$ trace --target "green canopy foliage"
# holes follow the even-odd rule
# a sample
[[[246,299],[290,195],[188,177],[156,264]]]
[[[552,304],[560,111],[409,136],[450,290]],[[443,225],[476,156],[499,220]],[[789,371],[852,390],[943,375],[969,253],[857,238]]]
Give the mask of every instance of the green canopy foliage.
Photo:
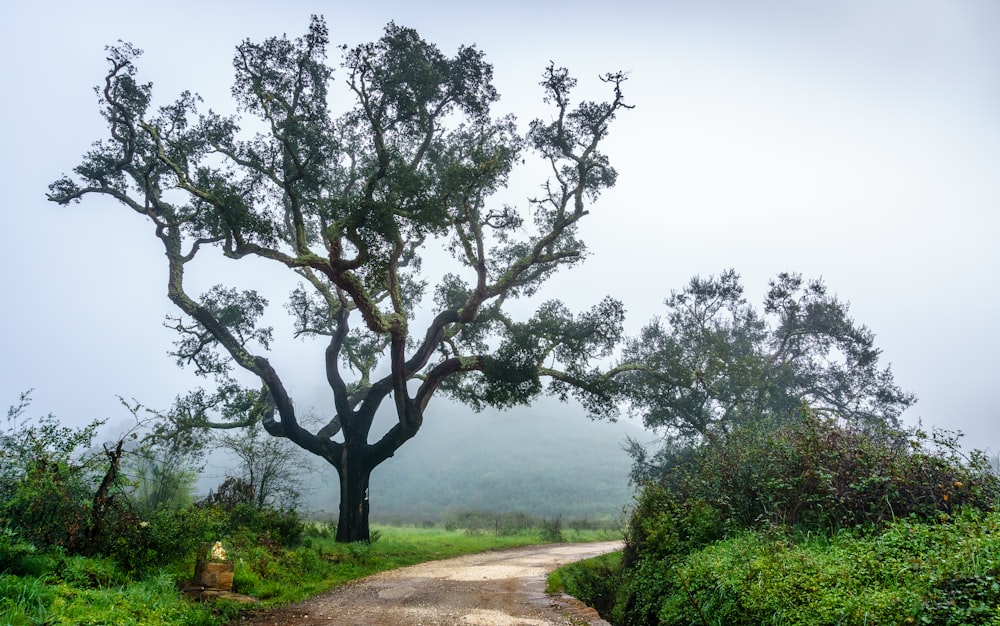
[[[554,394],[576,394],[597,414],[613,413],[608,376],[592,364],[592,357],[607,355],[621,335],[622,305],[610,299],[577,316],[559,302],[547,302],[525,322],[510,317],[505,306],[515,298],[533,295],[556,270],[579,263],[587,251],[577,232],[589,204],[617,178],[600,146],[617,114],[625,108],[622,73],[602,76],[612,95],[607,102],[571,103],[575,81],[565,69],[549,65],[540,84],[554,115],[548,120],[534,120],[522,135],[513,116],[494,116],[490,107],[499,97],[483,53],[470,45],[449,57],[410,29],[389,23],[378,41],[340,49],[341,94],[329,91],[336,70],[327,63],[328,31],[323,19],[314,17],[305,36],[242,42],[234,56],[236,116],[199,111],[200,98],[186,91],[172,104],[153,109],[151,84],[138,82],[136,62],[141,52],[128,43],[109,48],[110,69],[98,94],[109,134],[89,151],[73,173],[51,184],[49,199],[63,205],[93,194],[109,197],[149,221],[168,259],[168,296],[182,314],[167,321],[179,334],[175,357],[218,385],[181,399],[175,412],[180,430],[198,426],[247,426],[255,423],[342,468],[346,447],[360,451],[368,472],[418,431],[428,400],[439,389],[479,406],[524,403],[545,389],[541,377],[555,381]],[[257,292],[220,284],[199,297],[188,293],[184,275],[210,247],[233,259],[255,258],[283,266],[298,281],[286,306],[296,337],[320,337],[328,343],[319,360],[333,394],[335,408],[316,431],[304,426],[282,379],[267,357],[273,331],[259,325],[268,302]],[[531,150],[548,163],[552,176],[523,208],[499,204],[492,198]],[[391,393],[399,422],[372,444],[367,441],[375,410]],[[428,248],[450,251],[453,271],[439,281],[425,271],[422,258]],[[434,282],[435,317],[423,330],[413,328],[415,311]],[[260,388],[239,388],[233,374],[238,367],[259,378]]]
[[[625,347],[624,360],[642,365],[625,375],[628,398],[642,415],[645,425],[664,434],[669,443],[651,458],[643,447],[633,442],[632,449],[641,475],[645,468],[654,472],[688,443],[725,436],[734,426],[754,422],[777,424],[797,419],[804,404],[813,412],[864,426],[897,425],[900,413],[915,402],[915,396],[898,388],[889,367],[881,367],[873,333],[849,317],[849,306],[829,293],[821,280],[805,281],[800,275],[784,273],[772,280],[761,312],[746,301],[739,276],[733,269],[716,276],[694,277],[683,290],[672,292],[665,302],[667,313],[649,324]]]

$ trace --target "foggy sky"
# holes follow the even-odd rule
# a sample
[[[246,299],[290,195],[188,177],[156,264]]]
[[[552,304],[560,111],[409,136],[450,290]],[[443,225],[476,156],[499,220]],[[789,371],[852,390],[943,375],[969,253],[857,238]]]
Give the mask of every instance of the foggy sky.
[[[597,74],[621,69],[631,73],[624,92],[636,109],[622,115],[604,149],[620,174],[617,187],[601,196],[581,231],[592,255],[583,266],[555,276],[544,293],[580,311],[609,293],[624,301],[632,334],[663,309],[662,300],[693,277],[736,268],[752,301],[761,303],[768,279],[785,270],[823,278],[832,292],[851,303],[854,318],[872,329],[901,386],[920,397],[906,419],[967,432],[967,444],[1000,451],[1000,375],[994,365],[1000,346],[997,291],[1000,262],[1000,5],[992,0],[781,2],[641,2],[503,3],[317,2],[182,2],[6,2],[0,8],[2,148],[0,174],[4,196],[0,257],[5,304],[0,310],[0,404],[11,405],[22,390],[35,387],[33,411],[78,423],[94,418],[127,419],[116,394],[161,409],[198,381],[167,357],[173,335],[160,325],[167,312],[165,261],[148,224],[106,199],[93,197],[64,208],[45,201],[46,185],[77,165],[90,143],[106,135],[93,91],[106,72],[103,47],[122,38],[145,50],[139,64],[141,81],[154,81],[154,104],[167,104],[186,88],[202,94],[207,108],[231,113],[232,50],[242,39],[304,34],[311,13],[325,14],[334,44],[375,40],[388,20],[414,28],[448,54],[472,42],[487,53],[502,97],[497,113],[516,112],[522,124],[547,113],[537,84],[548,61],[567,66],[580,81],[579,93],[600,98]],[[274,362],[302,374],[282,374],[293,395],[321,403],[322,352],[288,341]],[[516,177],[505,199],[522,203],[543,181],[529,173]],[[207,288],[225,276],[195,276]],[[267,281],[281,273],[261,268],[256,277]],[[282,300],[271,303],[280,317]]]

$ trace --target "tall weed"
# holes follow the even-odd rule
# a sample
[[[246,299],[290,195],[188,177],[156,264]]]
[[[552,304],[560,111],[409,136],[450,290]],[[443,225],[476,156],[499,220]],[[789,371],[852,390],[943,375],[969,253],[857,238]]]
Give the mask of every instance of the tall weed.
[[[0,624],[15,626],[41,624],[47,623],[49,619],[49,612],[48,608],[54,596],[54,591],[45,577],[26,576],[24,577],[0,573]]]

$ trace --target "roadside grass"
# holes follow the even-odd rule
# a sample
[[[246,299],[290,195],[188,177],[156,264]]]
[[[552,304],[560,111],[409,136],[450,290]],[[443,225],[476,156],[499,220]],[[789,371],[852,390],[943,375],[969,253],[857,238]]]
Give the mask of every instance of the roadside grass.
[[[475,553],[545,543],[545,528],[527,528],[512,534],[499,534],[457,528],[374,526],[372,544],[336,544],[331,527],[323,524],[308,524],[298,547],[284,548],[252,533],[223,539],[228,557],[234,561],[234,591],[259,599],[256,603],[241,606],[229,601],[202,604],[186,600],[180,589],[194,577],[194,555],[165,565],[135,581],[119,570],[111,560],[52,554],[45,571],[0,573],[0,626],[100,624],[131,626],[163,625],[206,626],[225,623],[237,617],[241,610],[272,609],[302,600],[365,576],[422,562]],[[562,532],[565,541],[582,542],[621,539],[620,531],[579,529]]]
[[[22,577],[0,573],[0,624],[12,626],[46,625],[57,626],[98,625],[143,626],[158,624],[182,624],[186,626],[211,626],[224,620],[227,614],[219,607],[212,607],[190,603],[180,593],[171,577],[161,574],[123,584],[88,588],[70,585],[53,577]],[[236,616],[231,607],[228,615]]]
[[[261,599],[263,607],[296,602],[354,580],[380,572],[423,562],[482,552],[548,543],[543,537],[543,529],[531,528],[513,534],[499,535],[456,529],[384,526],[373,525],[373,536],[378,538],[370,544],[337,544],[332,537],[308,537],[302,547],[285,551],[284,559],[268,560],[256,548],[246,552],[236,549],[232,555],[236,561],[235,590]],[[598,530],[569,530],[562,535],[567,542],[591,542],[621,539],[620,531]]]
[[[601,615],[609,615],[616,602],[616,594],[620,578],[622,552],[613,552],[604,555],[565,565],[551,572],[547,578],[546,593],[566,593],[582,601],[589,606],[595,608]]]
[[[685,624],[773,625],[968,624],[1000,626],[1000,513],[965,509],[930,522],[903,517],[881,530],[798,533],[788,530],[744,531],[691,552],[671,562],[660,558],[641,559],[626,578],[622,578],[621,552],[571,564],[554,571],[548,579],[548,591],[564,591],[595,607],[607,620],[619,625],[658,624],[667,626]]]

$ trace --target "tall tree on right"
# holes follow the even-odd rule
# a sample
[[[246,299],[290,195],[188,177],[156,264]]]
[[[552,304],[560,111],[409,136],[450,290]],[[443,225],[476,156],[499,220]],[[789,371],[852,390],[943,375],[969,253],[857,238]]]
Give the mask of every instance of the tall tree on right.
[[[623,361],[641,365],[627,374],[625,384],[632,406],[642,415],[645,426],[662,434],[667,445],[650,459],[644,447],[633,441],[630,448],[639,466],[655,469],[679,446],[722,438],[735,426],[753,421],[778,424],[799,416],[802,407],[856,424],[897,426],[900,414],[917,400],[914,395],[897,387],[890,368],[879,365],[880,350],[874,346],[874,333],[849,317],[849,305],[830,294],[821,280],[806,281],[799,274],[783,273],[771,281],[762,314],[746,301],[738,273],[730,269],[715,277],[693,277],[686,287],[665,300],[666,316],[656,318],[626,345]]]

